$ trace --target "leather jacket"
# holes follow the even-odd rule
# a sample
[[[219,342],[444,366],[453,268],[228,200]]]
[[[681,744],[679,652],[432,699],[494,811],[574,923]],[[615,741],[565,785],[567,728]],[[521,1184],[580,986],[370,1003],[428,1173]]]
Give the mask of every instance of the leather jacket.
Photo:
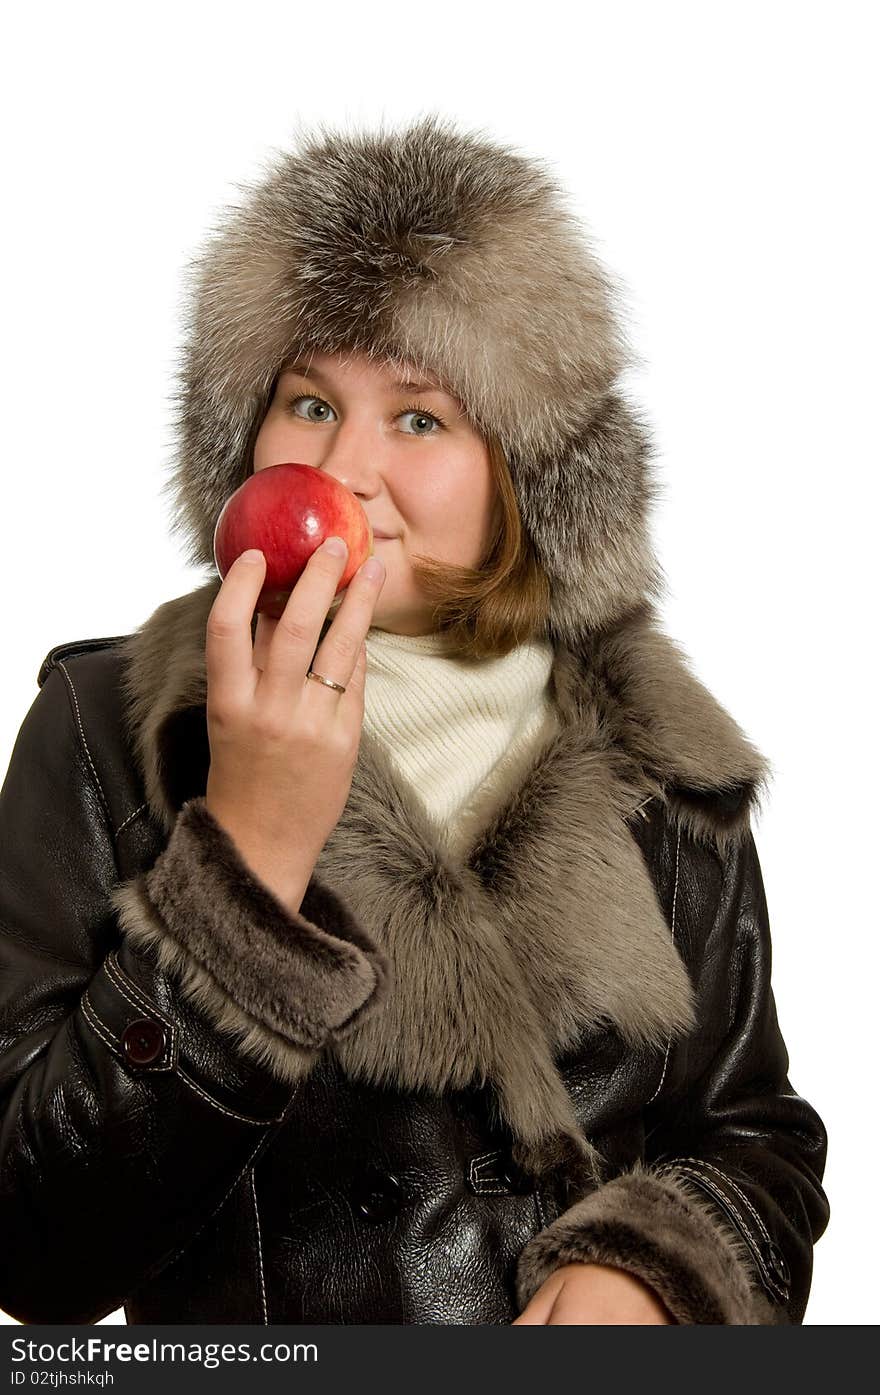
[[[602,1011],[552,1058],[566,1101],[597,1166],[591,1180],[570,1184],[565,1168],[526,1169],[490,1076],[458,1080],[441,1090],[401,1080],[356,1078],[342,1050],[366,1024],[380,1029],[394,990],[380,972],[390,957],[360,939],[334,886],[303,904],[298,927],[374,966],[373,1003],[357,996],[313,1038],[287,1033],[305,1063],[299,1075],[222,1028],[215,995],[176,972],[158,937],[126,933],[110,892],[158,865],[187,807],[193,839],[206,770],[204,713],[197,696],[176,714],[180,759],[165,777],[183,782],[163,827],[125,725],[120,672],[125,636],[58,645],[39,669],[40,690],[20,729],[0,798],[0,1308],[26,1323],[94,1323],[123,1305],[129,1323],[510,1323],[554,1266],[580,1258],[618,1265],[652,1282],[678,1322],[800,1323],[809,1297],[813,1247],[830,1214],[821,1184],[827,1140],[818,1114],[792,1087],[773,999],[767,906],[752,832],[714,844],[698,835],[710,796],[677,776],[656,784],[627,815],[624,833],[648,879],[675,962],[684,966],[693,994],[691,1025],[639,1036],[636,1020]],[[728,782],[710,794],[719,825],[742,798]],[[197,919],[194,887],[182,887],[181,924]]]

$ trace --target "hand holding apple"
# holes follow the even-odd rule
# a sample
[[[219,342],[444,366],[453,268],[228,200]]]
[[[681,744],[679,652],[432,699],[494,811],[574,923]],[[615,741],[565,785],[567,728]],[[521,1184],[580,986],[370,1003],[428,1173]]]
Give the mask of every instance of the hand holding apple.
[[[214,528],[213,551],[218,574],[224,579],[235,559],[248,549],[259,549],[265,556],[266,572],[255,610],[276,620],[281,616],[291,592],[314,552],[328,536],[340,536],[348,545],[348,558],[337,587],[337,593],[346,588],[362,563],[374,552],[372,527],[357,498],[335,478],[312,466],[287,461],[255,472],[227,499]]]
[[[379,558],[369,559],[356,573],[323,640],[322,626],[349,560],[322,544],[309,559],[280,620],[260,616],[264,640],[260,662],[250,634],[254,609],[265,582],[265,558],[261,550],[236,557],[215,598],[206,626],[207,721],[210,761],[204,807],[231,839],[245,863],[291,914],[298,912],[320,852],[341,815],[350,790],[363,724],[366,665],[365,639],[384,580],[384,566]],[[316,673],[341,687],[306,680],[313,663]]]

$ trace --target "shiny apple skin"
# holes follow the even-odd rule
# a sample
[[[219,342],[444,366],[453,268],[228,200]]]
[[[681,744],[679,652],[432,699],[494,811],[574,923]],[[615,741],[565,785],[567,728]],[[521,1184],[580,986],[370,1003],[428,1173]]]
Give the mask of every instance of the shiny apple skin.
[[[346,565],[335,594],[346,588],[360,566],[373,551],[373,536],[370,521],[356,497],[336,479],[315,467],[295,462],[285,462],[254,472],[227,500],[218,516],[213,539],[214,561],[222,580],[237,557],[248,548],[260,548],[266,557],[266,576],[254,611],[279,619],[291,592],[316,548],[329,536],[341,536],[349,546]]]

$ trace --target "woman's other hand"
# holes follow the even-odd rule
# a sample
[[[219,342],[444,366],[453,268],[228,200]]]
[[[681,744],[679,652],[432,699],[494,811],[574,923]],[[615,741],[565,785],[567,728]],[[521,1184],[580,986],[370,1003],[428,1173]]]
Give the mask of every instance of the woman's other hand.
[[[554,1271],[533,1296],[513,1325],[673,1325],[675,1320],[653,1289],[626,1271],[602,1264],[577,1262],[565,1265]]]

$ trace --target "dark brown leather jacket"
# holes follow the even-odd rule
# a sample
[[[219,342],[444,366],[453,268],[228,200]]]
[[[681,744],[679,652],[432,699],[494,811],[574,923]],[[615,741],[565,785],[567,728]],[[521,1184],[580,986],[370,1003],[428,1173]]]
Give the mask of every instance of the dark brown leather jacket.
[[[452,1073],[452,1058],[469,1050],[465,1007],[444,1056],[440,1031],[456,1004],[416,1002],[417,965],[392,938],[393,908],[386,899],[387,937],[358,876],[358,836],[382,839],[383,826],[342,827],[297,918],[269,905],[199,802],[207,772],[204,706],[192,685],[150,725],[158,764],[146,771],[124,723],[121,668],[126,636],[58,646],[41,665],[40,690],[20,729],[0,799],[0,1307],[24,1323],[93,1323],[123,1305],[129,1322],[509,1324],[556,1265],[583,1259],[617,1265],[649,1281],[680,1323],[800,1323],[811,1283],[812,1248],[829,1219],[822,1179],[827,1137],[816,1111],[792,1089],[771,990],[771,942],[759,861],[742,809],[751,785],[694,778],[697,746],[647,750],[645,733],[670,731],[671,723],[610,721],[627,684],[594,685],[590,700],[606,717],[587,741],[552,748],[566,781],[532,791],[551,831],[543,864],[508,814],[475,848],[466,871],[437,870],[474,899],[497,889],[497,923],[481,922],[494,972],[497,924],[516,953],[508,979],[530,1004],[479,1001],[497,1026],[498,1050],[485,1068]],[[216,901],[220,865],[242,971],[199,955],[196,933]],[[577,820],[601,786],[602,811],[619,788],[642,795],[627,815],[588,841]],[[536,949],[547,925],[567,935],[566,906],[586,947],[579,968]],[[519,1090],[532,1069],[535,1106],[562,1121],[556,1134],[529,1129]],[[518,919],[501,897],[516,865],[526,872]],[[712,759],[734,761],[728,726],[713,731]],[[156,648],[157,690],[165,690],[176,651]],[[110,893],[127,883],[142,897],[122,916]],[[367,786],[354,783],[351,818],[364,817]],[[277,961],[258,968],[270,928]],[[578,770],[589,773],[591,791],[572,797]],[[375,1052],[392,1040],[393,1078]],[[647,787],[634,777],[635,731]],[[290,1003],[297,981],[309,1004]],[[552,1016],[569,991],[568,1017]],[[622,783],[601,785],[611,766]]]

